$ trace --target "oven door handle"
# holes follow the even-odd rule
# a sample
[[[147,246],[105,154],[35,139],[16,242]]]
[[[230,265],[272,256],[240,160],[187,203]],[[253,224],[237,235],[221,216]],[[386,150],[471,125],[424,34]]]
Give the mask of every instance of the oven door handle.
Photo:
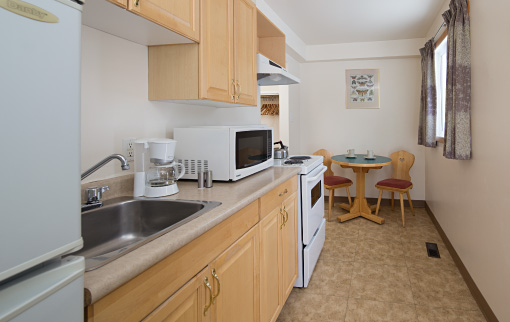
[[[317,180],[321,175],[327,171],[327,167],[323,165],[323,167],[321,171],[315,176],[311,178],[307,178],[306,181],[309,182]]]

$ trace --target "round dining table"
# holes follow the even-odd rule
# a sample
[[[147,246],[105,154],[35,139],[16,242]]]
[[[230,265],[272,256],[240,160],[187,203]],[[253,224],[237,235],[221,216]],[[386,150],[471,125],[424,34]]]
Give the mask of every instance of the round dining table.
[[[371,169],[380,169],[384,166],[391,164],[392,160],[390,158],[382,156],[374,156],[374,158],[368,159],[362,154],[355,154],[355,157],[349,157],[345,154],[341,155],[335,155],[331,158],[332,162],[338,164],[343,168],[351,168],[356,174],[356,196],[352,206],[344,205],[340,206],[350,212],[339,216],[337,218],[340,223],[358,217],[363,217],[379,224],[383,224],[385,219],[372,214],[372,210],[365,197],[365,174]]]

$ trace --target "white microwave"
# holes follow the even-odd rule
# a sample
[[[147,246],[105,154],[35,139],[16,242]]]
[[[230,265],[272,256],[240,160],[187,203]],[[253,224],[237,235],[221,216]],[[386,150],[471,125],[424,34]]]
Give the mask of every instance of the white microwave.
[[[175,154],[175,159],[184,165],[185,169],[184,179],[197,179],[197,173],[201,170],[212,170],[213,181],[236,181],[255,173],[273,166],[273,129],[263,125],[249,126],[213,126],[182,128],[174,128],[174,138],[177,142]]]

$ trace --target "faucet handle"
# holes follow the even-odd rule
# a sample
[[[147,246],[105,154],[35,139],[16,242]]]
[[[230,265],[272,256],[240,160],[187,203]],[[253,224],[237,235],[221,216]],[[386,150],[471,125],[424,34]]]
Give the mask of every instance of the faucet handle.
[[[109,186],[105,186],[101,187],[91,187],[86,189],[87,199],[87,204],[101,203],[101,199],[104,192],[109,190]]]

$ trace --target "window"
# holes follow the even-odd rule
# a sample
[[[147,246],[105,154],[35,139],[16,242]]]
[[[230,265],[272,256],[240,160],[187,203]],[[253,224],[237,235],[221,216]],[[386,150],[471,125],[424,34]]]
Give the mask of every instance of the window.
[[[447,40],[446,31],[439,39],[436,43],[435,56],[435,64],[437,96],[436,136],[438,138],[444,139],[445,127],[445,111],[446,89],[447,58]]]

